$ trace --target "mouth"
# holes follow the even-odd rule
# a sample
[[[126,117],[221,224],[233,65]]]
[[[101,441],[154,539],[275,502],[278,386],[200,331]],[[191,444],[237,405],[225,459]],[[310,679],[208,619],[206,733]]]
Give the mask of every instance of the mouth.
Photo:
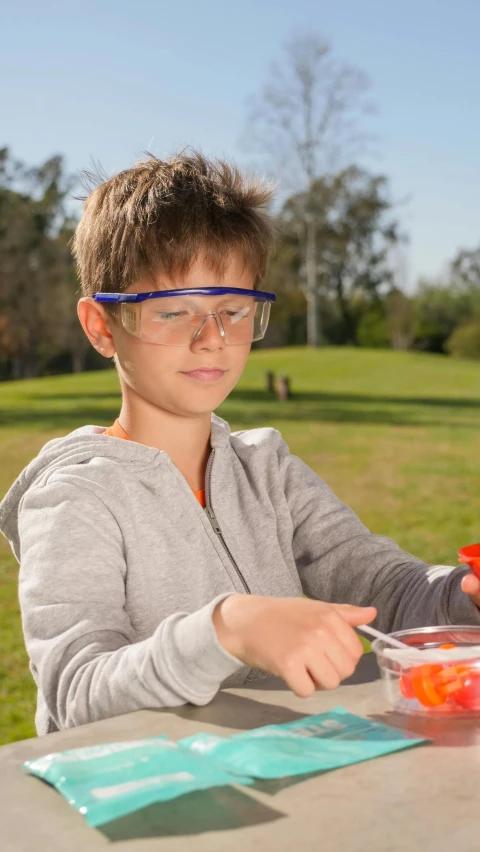
[[[209,368],[203,367],[187,372],[182,372],[182,374],[196,381],[211,383],[221,379],[226,371],[216,368]]]

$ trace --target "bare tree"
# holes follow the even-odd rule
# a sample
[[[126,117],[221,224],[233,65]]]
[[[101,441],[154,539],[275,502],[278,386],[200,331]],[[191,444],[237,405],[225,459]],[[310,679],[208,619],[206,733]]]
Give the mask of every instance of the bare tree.
[[[360,115],[372,108],[364,96],[370,84],[365,74],[352,66],[337,62],[333,57],[330,42],[317,35],[307,34],[294,37],[285,45],[282,62],[272,65],[269,79],[259,96],[252,103],[247,122],[247,144],[253,150],[261,151],[273,163],[289,189],[304,192],[306,200],[303,219],[306,284],[304,291],[307,302],[307,339],[310,346],[318,346],[320,342],[320,330],[318,318],[318,262],[314,213],[308,197],[315,181],[343,165],[367,138],[358,132],[357,126]]]
[[[480,247],[472,250],[461,249],[452,262],[450,268],[450,275],[451,283],[463,289],[467,289],[479,290],[480,286]]]

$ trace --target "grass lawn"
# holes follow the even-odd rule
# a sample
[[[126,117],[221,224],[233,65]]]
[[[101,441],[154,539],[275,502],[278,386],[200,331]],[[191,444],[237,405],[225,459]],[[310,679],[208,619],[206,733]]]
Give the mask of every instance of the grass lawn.
[[[329,348],[317,351],[298,348],[254,351],[240,384],[218,411],[236,429],[270,425],[280,429],[292,452],[301,456],[358,514],[373,531],[393,537],[402,547],[428,561],[455,564],[457,547],[480,539],[478,477],[480,470],[480,364],[424,354]],[[0,496],[46,441],[87,423],[110,424],[118,413],[120,401],[114,370],[0,384]],[[24,649],[17,603],[17,565],[5,540],[0,536],[0,743],[33,736],[34,690]],[[290,375],[295,398],[282,404],[264,393],[264,377],[267,369]]]

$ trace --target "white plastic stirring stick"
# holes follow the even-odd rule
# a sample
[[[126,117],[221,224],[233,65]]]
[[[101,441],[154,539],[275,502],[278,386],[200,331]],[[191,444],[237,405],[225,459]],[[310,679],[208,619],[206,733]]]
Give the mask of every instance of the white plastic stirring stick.
[[[375,637],[383,640],[387,643],[401,649],[406,649],[410,651],[418,650],[407,644],[398,640],[371,627],[367,625],[357,625],[357,629],[364,631],[369,634]]]
[[[478,659],[480,656],[480,645],[475,645],[445,650],[441,648],[423,649],[402,642],[367,625],[358,625],[357,629],[361,630],[377,638],[381,639],[397,648],[408,652],[408,658],[421,656],[423,660],[435,662],[439,663],[444,661],[449,663],[458,660]],[[383,653],[402,664],[403,655],[395,651],[388,649],[384,649]]]

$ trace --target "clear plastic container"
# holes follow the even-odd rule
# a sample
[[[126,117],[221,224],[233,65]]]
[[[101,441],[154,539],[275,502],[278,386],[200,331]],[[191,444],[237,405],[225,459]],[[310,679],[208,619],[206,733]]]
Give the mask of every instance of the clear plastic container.
[[[391,658],[392,648],[383,639],[376,639],[372,644],[380,670],[386,697],[392,708],[398,712],[425,717],[457,718],[480,717],[480,651],[477,659],[460,660],[461,653],[456,649],[480,646],[480,626],[435,626],[394,632],[390,634],[415,649],[429,650],[424,662],[418,653],[399,652],[397,659]],[[455,645],[452,662],[446,661],[446,649],[435,655],[435,649],[440,650],[443,645]]]

